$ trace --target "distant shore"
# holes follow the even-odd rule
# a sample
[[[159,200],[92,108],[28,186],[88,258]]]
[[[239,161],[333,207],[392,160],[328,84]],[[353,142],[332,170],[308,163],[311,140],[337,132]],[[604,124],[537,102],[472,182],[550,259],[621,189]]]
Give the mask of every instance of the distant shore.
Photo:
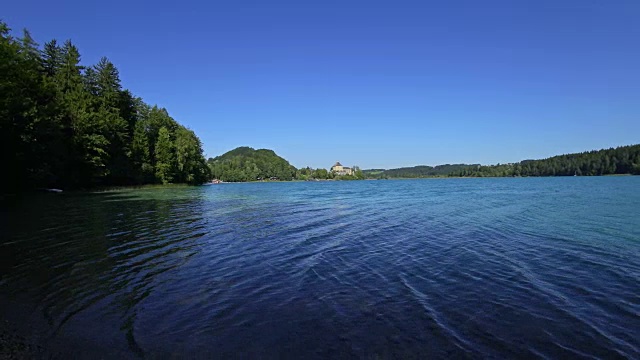
[[[105,193],[132,190],[142,190],[192,187],[195,185],[179,184],[146,184],[142,185],[109,186],[93,188],[61,189],[62,191],[49,192],[42,189],[34,189],[11,193],[0,194],[0,202],[7,201],[29,194],[46,193],[50,193],[53,197],[57,194]],[[605,174],[603,175],[563,176],[559,175],[555,176],[434,176],[412,177],[365,178],[361,180],[369,181],[388,180],[410,180],[433,179],[477,179],[482,178],[486,179],[493,178],[568,178],[579,177],[583,178],[608,177],[618,177],[637,176],[634,174]],[[250,181],[224,182],[215,183],[207,182],[197,186],[207,186],[227,184],[244,184],[267,183],[293,183],[316,182],[350,182],[359,180],[328,179],[306,180],[270,180]]]

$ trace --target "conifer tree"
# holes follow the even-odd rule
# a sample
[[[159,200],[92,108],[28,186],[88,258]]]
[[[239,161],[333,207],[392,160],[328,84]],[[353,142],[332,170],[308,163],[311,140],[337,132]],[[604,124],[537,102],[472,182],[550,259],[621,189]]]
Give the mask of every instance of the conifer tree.
[[[4,185],[12,189],[50,186],[63,187],[87,187],[95,185],[120,185],[156,182],[178,182],[200,183],[207,180],[209,170],[202,156],[201,144],[193,132],[182,128],[163,108],[151,107],[122,87],[117,68],[107,58],[102,58],[96,65],[85,68],[81,63],[80,51],[68,40],[60,47],[56,40],[48,41],[41,50],[26,29],[20,38],[13,37],[8,26],[0,21],[0,141],[3,153],[11,154],[4,164],[11,170],[11,176],[1,177]],[[180,163],[176,163],[176,138],[180,141]]]

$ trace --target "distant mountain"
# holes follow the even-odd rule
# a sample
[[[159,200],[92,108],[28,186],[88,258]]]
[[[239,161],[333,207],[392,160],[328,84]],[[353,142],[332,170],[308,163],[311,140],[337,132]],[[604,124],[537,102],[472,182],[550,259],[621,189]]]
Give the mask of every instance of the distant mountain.
[[[432,167],[433,166],[419,166],[390,169],[373,169],[363,170],[366,177],[371,178],[412,178],[431,177],[448,176],[450,173],[478,165],[462,164],[445,164]]]
[[[250,147],[239,147],[215,158],[209,158],[207,162],[212,172],[214,178],[229,182],[252,181],[263,179],[292,180],[296,173],[296,168],[283,158],[277,155],[273,150],[265,149],[254,149]]]

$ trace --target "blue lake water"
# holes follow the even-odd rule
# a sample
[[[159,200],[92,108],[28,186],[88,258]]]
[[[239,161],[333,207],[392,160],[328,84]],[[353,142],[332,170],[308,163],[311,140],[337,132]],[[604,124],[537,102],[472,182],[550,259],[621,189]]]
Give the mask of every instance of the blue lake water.
[[[0,313],[29,338],[64,356],[122,358],[130,357],[247,358],[523,358],[640,358],[640,177],[573,177],[559,178],[443,179],[374,181],[226,184],[198,187],[169,187],[90,194],[45,194],[28,197],[4,208],[1,216]]]

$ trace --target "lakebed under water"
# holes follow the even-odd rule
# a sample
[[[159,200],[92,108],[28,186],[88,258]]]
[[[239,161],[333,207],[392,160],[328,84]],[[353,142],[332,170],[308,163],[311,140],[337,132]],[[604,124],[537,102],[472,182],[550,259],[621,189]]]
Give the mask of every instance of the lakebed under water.
[[[640,177],[574,177],[560,178],[439,179],[372,181],[225,184],[197,187],[144,188],[100,193],[42,194],[26,197],[2,209],[0,251],[0,314],[28,339],[64,357],[165,357],[178,356],[207,358],[248,357],[252,358],[377,357],[423,358],[534,357],[570,358],[583,357],[640,357]]]

